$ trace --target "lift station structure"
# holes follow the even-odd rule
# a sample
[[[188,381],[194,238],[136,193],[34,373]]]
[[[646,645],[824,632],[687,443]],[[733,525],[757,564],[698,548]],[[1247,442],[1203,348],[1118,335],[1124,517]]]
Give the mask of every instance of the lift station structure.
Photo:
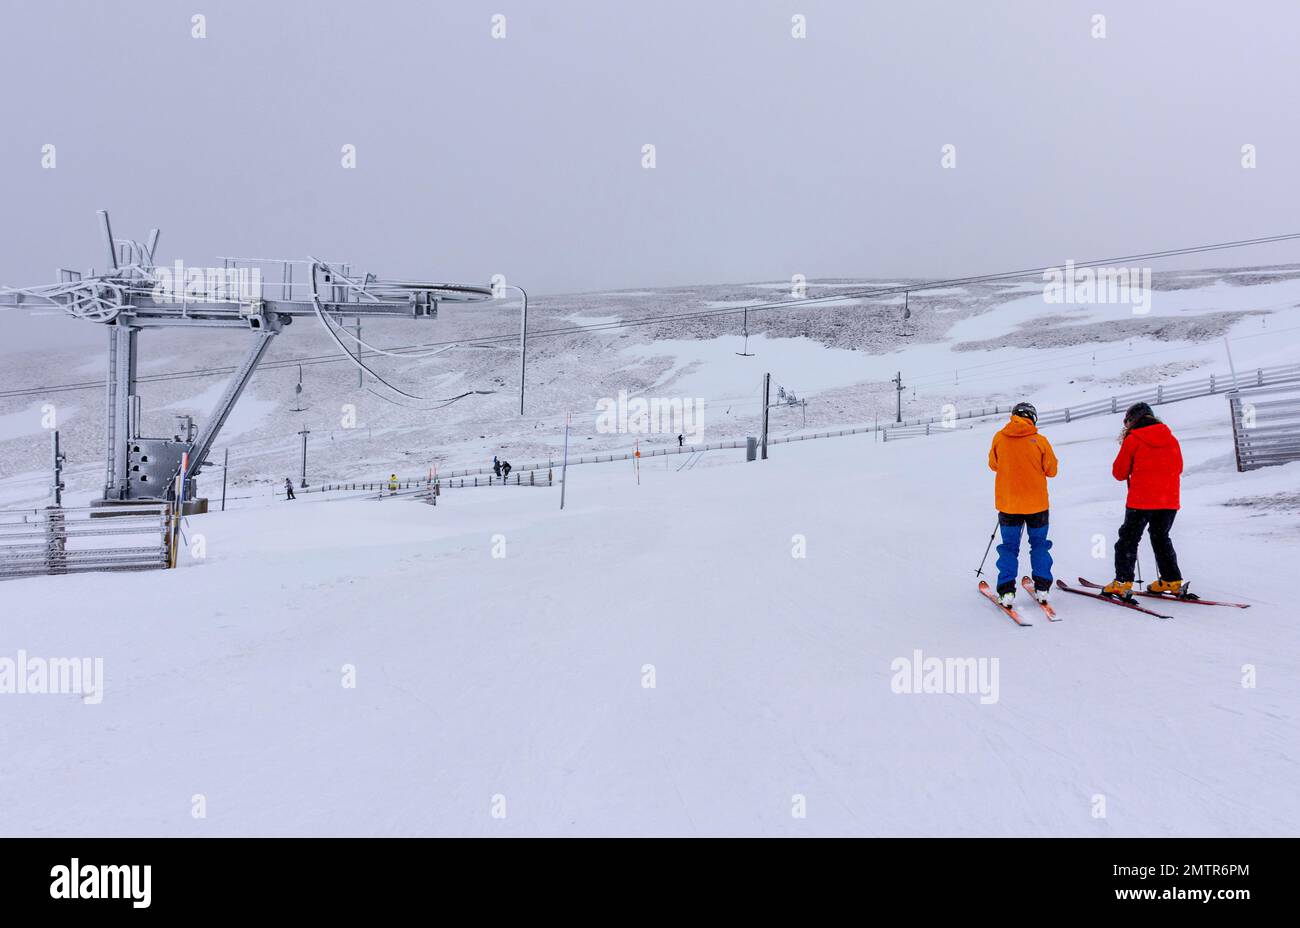
[[[274,339],[297,317],[316,316],[352,363],[386,383],[358,358],[354,358],[340,338],[339,331],[361,346],[373,348],[340,326],[342,316],[435,319],[441,302],[491,301],[497,294],[490,286],[384,279],[368,273],[354,274],[349,265],[311,258],[304,260],[223,258],[221,268],[187,269],[181,281],[171,277],[172,269],[154,264],[159,231],[153,228],[144,242],[114,239],[107,210],[98,212],[107,265],[101,273],[60,270],[57,284],[10,290],[7,302],[20,304],[32,299],[55,304],[72,316],[106,326],[108,338],[105,435],[106,472],[101,505],[171,499],[185,461],[183,508],[199,512],[205,501],[196,499],[195,486],[216,438]],[[147,437],[140,434],[140,400],[136,389],[140,332],[159,327],[226,329],[244,333],[251,343],[205,422],[173,437]]]

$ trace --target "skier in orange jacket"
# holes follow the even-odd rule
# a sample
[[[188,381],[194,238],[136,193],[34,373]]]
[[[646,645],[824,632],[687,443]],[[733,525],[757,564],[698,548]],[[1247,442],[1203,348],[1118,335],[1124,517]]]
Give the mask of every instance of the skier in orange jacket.
[[[1058,473],[1058,460],[1046,436],[1036,430],[1037,411],[1031,403],[1022,402],[1013,407],[1009,422],[994,436],[989,454],[988,465],[995,473],[995,504],[998,510],[1001,542],[998,547],[998,598],[1003,605],[1010,607],[1014,601],[1022,526],[1026,526],[1029,539],[1031,568],[1036,598],[1047,603],[1052,581],[1051,542],[1048,538],[1049,508],[1047,481]]]

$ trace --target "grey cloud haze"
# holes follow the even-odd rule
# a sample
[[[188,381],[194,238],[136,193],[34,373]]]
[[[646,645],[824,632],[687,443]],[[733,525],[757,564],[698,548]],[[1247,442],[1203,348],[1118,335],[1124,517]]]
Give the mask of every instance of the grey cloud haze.
[[[84,268],[100,258],[94,209],[109,208],[118,236],[142,237],[151,225],[163,229],[160,257],[202,261],[219,254],[337,257],[392,275],[482,280],[497,272],[538,292],[817,276],[949,276],[1295,231],[1300,142],[1293,47],[1300,7],[1290,2],[811,2],[365,2],[8,2],[0,12],[5,52],[0,180],[5,215],[0,283],[44,283],[60,263]],[[1300,250],[1292,245],[1201,258],[1201,264],[1293,262]],[[791,15],[807,16],[808,39],[791,39]],[[940,169],[941,146],[957,145],[957,169]],[[207,39],[190,38],[192,14],[207,16]],[[41,145],[57,145],[57,168],[41,169]],[[1242,170],[1240,148],[1257,145],[1258,168]],[[357,146],[357,169],[340,167],[341,145]],[[1091,16],[1107,15],[1107,38],[1091,38]],[[657,145],[657,168],[640,167],[644,143]],[[507,38],[489,35],[494,13],[507,16]]]

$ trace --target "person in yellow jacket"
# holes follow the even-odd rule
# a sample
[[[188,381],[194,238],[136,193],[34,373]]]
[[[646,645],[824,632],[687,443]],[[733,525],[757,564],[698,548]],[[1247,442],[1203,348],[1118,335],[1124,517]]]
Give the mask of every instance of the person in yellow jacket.
[[[1003,605],[1010,606],[1014,600],[1019,568],[1018,563],[1022,526],[1026,527],[1029,540],[1031,570],[1037,600],[1047,602],[1052,581],[1052,542],[1048,539],[1049,507],[1047,480],[1058,475],[1058,461],[1049,441],[1036,428],[1037,411],[1031,403],[1022,402],[1013,407],[1009,422],[994,435],[988,458],[989,468],[995,472],[995,504],[998,510],[1001,542],[998,547],[998,574],[997,594]]]
[[[399,482],[395,474],[391,474],[389,479],[388,486],[391,495],[395,495],[397,493]]]

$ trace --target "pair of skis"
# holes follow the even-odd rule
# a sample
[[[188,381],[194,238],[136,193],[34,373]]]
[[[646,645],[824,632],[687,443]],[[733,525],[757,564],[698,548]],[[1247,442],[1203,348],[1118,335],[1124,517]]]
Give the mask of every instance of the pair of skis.
[[[1101,593],[1094,593],[1084,589],[1079,589],[1068,585],[1058,578],[1056,582],[1059,589],[1064,591],[1110,603],[1163,619],[1169,619],[1173,616],[1163,614],[1144,607],[1133,601],[1112,596]],[[1100,591],[1105,588],[1080,578],[1079,579],[1080,584]]]
[[[1164,619],[1169,619],[1173,617],[1142,606],[1132,599],[1127,599],[1101,593],[1093,593],[1088,590],[1104,590],[1104,586],[1079,577],[1078,581],[1081,586],[1088,589],[1079,589],[1068,586],[1061,580],[1057,580],[1058,587],[1065,591],[1107,602]],[[1199,605],[1241,608],[1249,608],[1249,604],[1221,601],[1205,600],[1190,594],[1177,595],[1138,590],[1132,592],[1138,595],[1154,599],[1161,599]]]
[[[1033,623],[1026,620],[1017,613],[1014,608],[1002,605],[997,596],[986,581],[981,580],[979,584],[979,591],[1007,614],[1018,625],[1022,627],[1031,627]],[[1039,605],[1048,620],[1054,622],[1061,621],[1050,604],[1041,602],[1035,599],[1035,603]],[[1028,576],[1022,577],[1021,586],[1032,596],[1035,592],[1032,581]]]
[[[1195,594],[1187,593],[1173,594],[1153,592],[1144,590],[1133,590],[1133,594],[1156,599],[1161,599],[1200,605],[1230,607],[1242,609],[1250,608],[1250,604],[1224,601],[1205,600]],[[1101,590],[1105,587],[1082,578],[1077,579],[1081,586],[1093,589]],[[1183,589],[1187,589],[1187,584],[1184,584]]]

